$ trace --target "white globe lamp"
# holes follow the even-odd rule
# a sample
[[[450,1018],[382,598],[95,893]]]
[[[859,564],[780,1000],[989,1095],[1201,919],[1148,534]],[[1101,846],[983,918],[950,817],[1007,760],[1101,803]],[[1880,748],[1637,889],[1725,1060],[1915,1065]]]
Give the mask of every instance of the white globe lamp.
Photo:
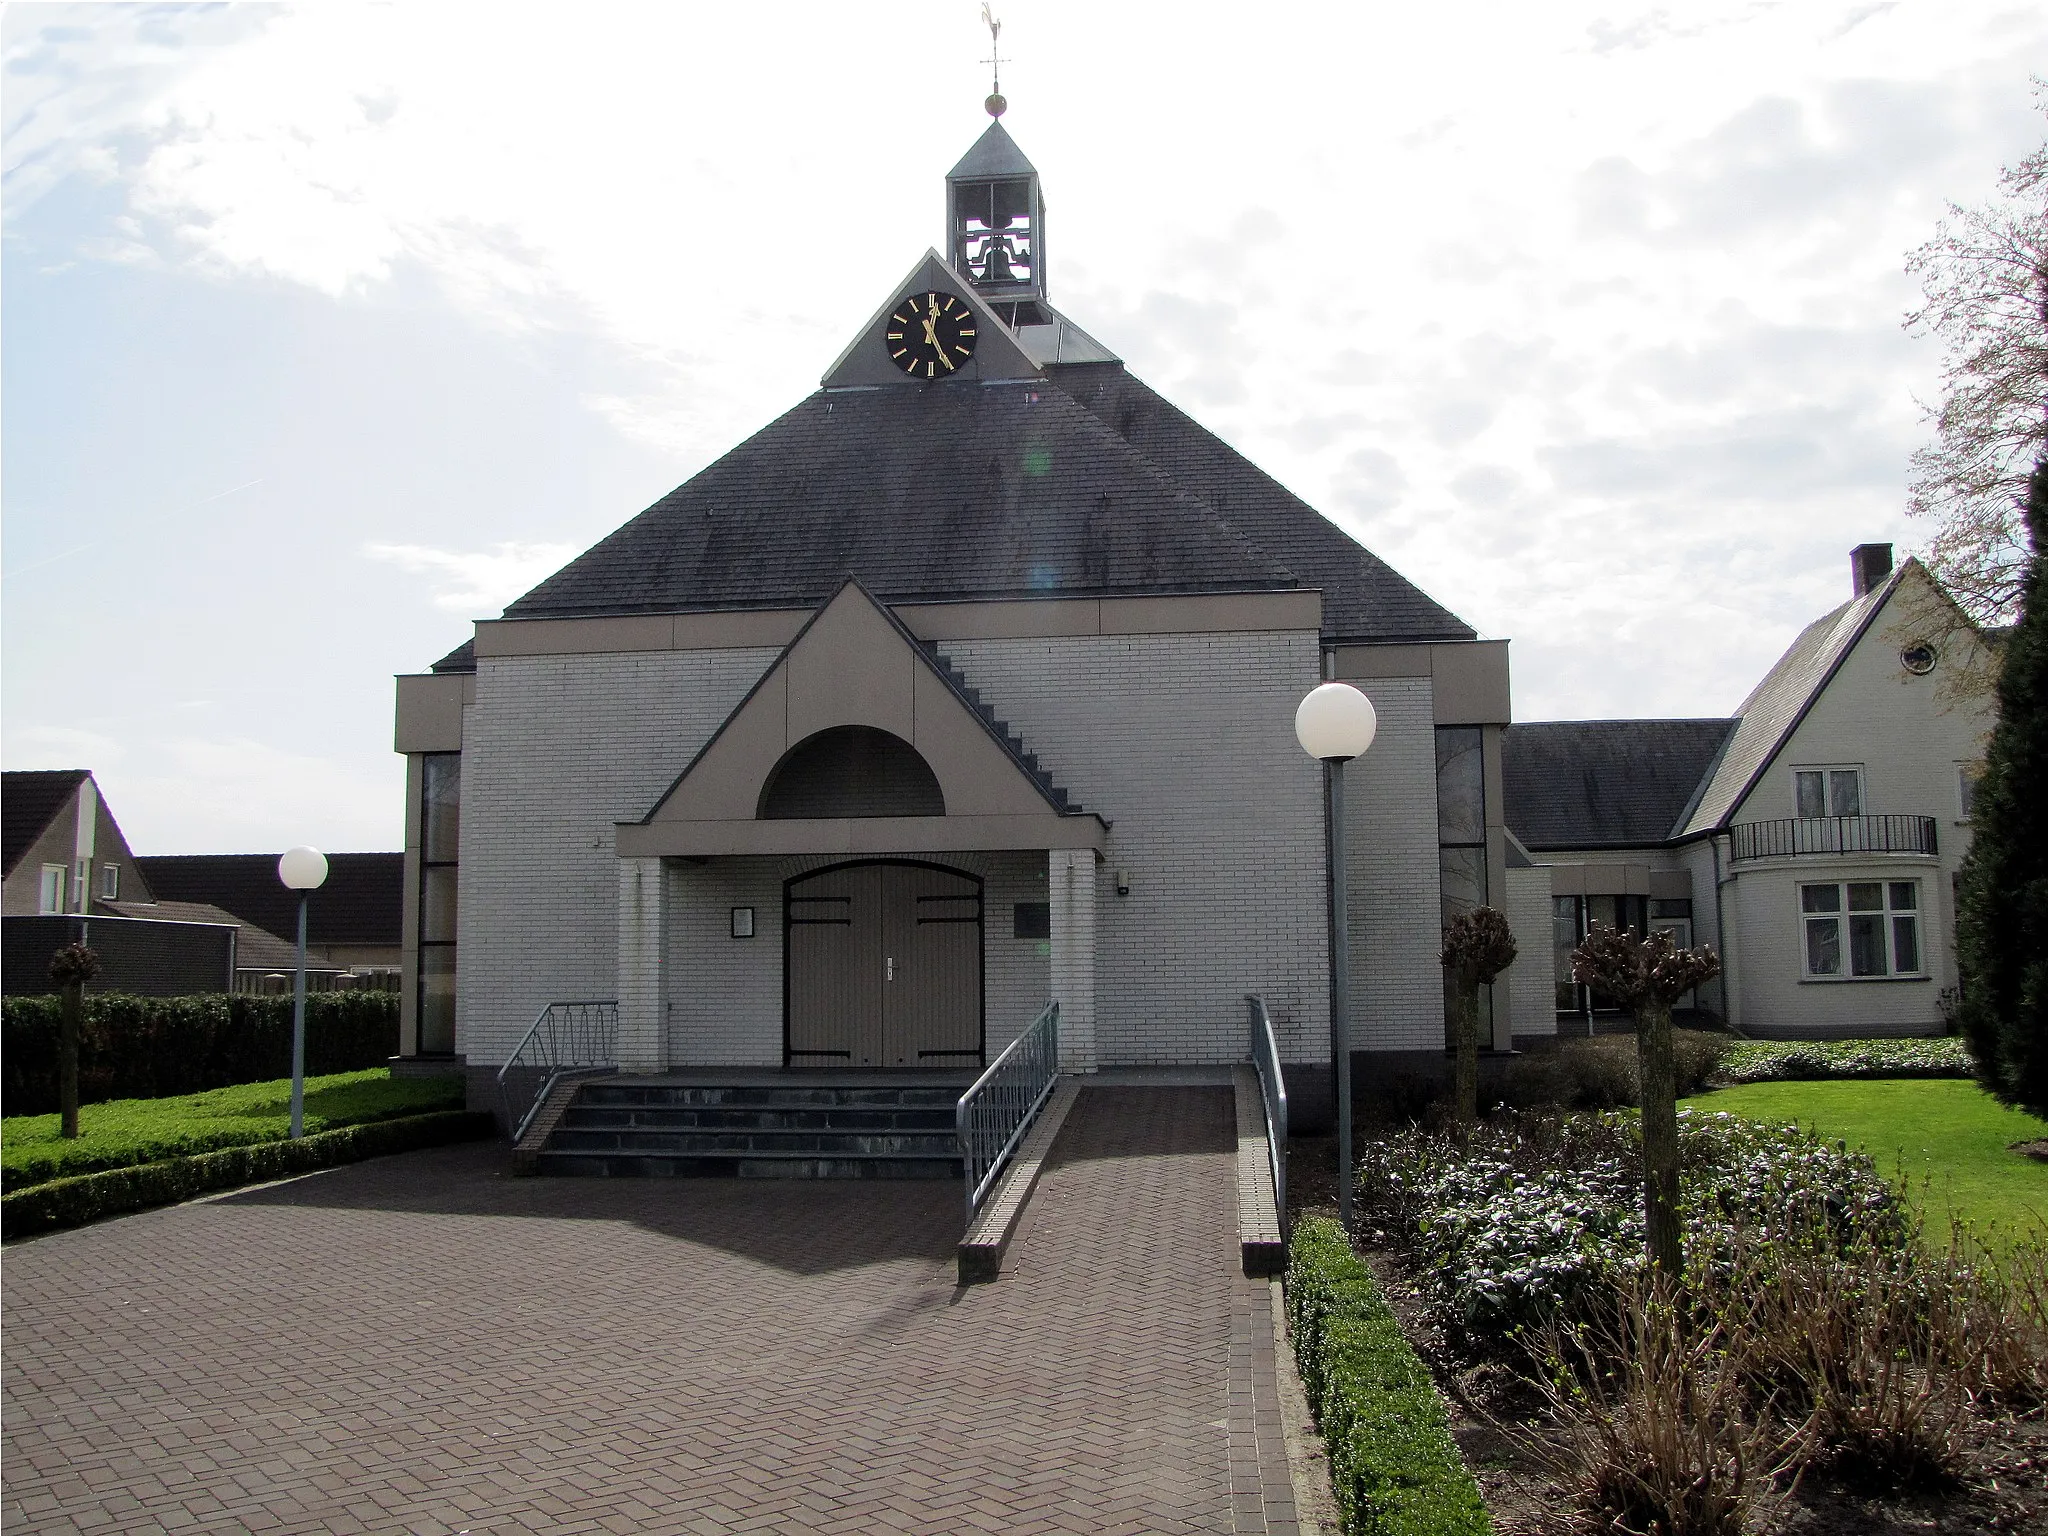
[[[299,894],[297,961],[294,988],[293,1056],[290,1108],[290,1136],[295,1139],[303,1135],[304,1066],[305,1062],[305,988],[307,929],[307,896],[323,884],[328,874],[328,861],[317,849],[301,845],[288,850],[279,858],[278,871],[281,884]]]
[[[1377,721],[1375,708],[1363,692],[1348,683],[1332,682],[1320,685],[1305,696],[1297,708],[1295,724],[1298,741],[1310,756],[1326,762],[1342,762],[1364,755],[1376,736]]]

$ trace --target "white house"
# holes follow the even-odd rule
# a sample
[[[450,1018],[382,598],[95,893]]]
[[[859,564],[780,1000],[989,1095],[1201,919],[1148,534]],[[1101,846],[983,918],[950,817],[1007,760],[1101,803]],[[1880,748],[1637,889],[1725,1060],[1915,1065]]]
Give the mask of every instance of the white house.
[[[1725,973],[1696,1002],[1744,1033],[1773,1036],[1863,1036],[1941,1032],[1945,993],[1955,985],[1953,879],[1969,844],[1969,788],[1991,724],[1990,705],[1942,686],[1953,671],[1973,670],[1974,631],[1931,644],[1925,617],[1946,599],[1916,560],[1893,569],[1891,545],[1869,544],[1852,551],[1852,598],[1805,629],[1731,719],[1523,722],[1504,733],[1506,814],[1515,844],[1504,884],[1521,955],[1510,975],[1514,1036],[1525,1039],[1592,1029],[1610,1001],[1571,983],[1568,954],[1592,922],[1662,928],[1720,951]]]
[[[947,249],[916,260],[806,399],[527,594],[427,673],[398,679],[396,748],[408,757],[405,1054],[490,1075],[550,1002],[617,1000],[619,1068],[648,1075],[837,1070],[969,1076],[1057,999],[1069,1068],[1208,1066],[1244,1059],[1248,993],[1269,1000],[1301,1111],[1328,1101],[1330,934],[1321,771],[1295,744],[1294,706],[1323,678],[1353,679],[1379,709],[1378,743],[1348,773],[1357,1048],[1440,1059],[1444,1035],[1438,929],[1444,909],[1506,888],[1499,736],[1509,717],[1506,642],[1488,641],[1142,382],[1047,301],[1038,174],[995,123],[947,178]]]

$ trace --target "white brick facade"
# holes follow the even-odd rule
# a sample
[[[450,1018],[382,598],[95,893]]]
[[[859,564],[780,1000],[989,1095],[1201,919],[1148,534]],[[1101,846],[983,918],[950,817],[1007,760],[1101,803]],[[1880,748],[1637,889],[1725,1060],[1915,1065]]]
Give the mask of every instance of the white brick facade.
[[[941,648],[1078,802],[1112,823],[1105,856],[1016,852],[935,856],[984,878],[986,1047],[999,1051],[1064,986],[1066,1043],[1077,1065],[1215,1063],[1243,1058],[1247,991],[1267,996],[1288,1061],[1325,1060],[1328,1046],[1327,899],[1319,770],[1294,741],[1292,711],[1321,673],[1320,642],[1311,630],[959,640]],[[640,1069],[696,1065],[780,1066],[783,1046],[783,882],[831,858],[760,857],[621,862],[612,825],[643,817],[777,657],[773,649],[485,658],[465,725],[458,1046],[477,1065],[499,1062],[549,1000],[619,996],[623,1043]],[[1381,715],[1375,748],[1348,771],[1356,1048],[1434,1049],[1442,1043],[1432,701],[1426,677],[1364,683]],[[1053,941],[1014,939],[1011,911],[1020,900],[1054,904]],[[754,908],[755,937],[731,937],[732,907]]]
[[[1421,677],[1358,680],[1379,715],[1373,748],[1345,769],[1351,944],[1352,1042],[1361,1051],[1440,1050],[1445,1043],[1441,940],[1441,913],[1437,831],[1435,732],[1431,681]]]
[[[779,653],[771,648],[484,659],[479,664],[476,702],[464,712],[457,1049],[478,1065],[501,1063],[548,1001],[617,996],[619,876],[612,824],[643,816]]]
[[[1104,1065],[1220,1062],[1246,1053],[1246,992],[1264,992],[1272,1008],[1283,1054],[1289,1060],[1328,1059],[1327,917],[1318,768],[1294,741],[1293,712],[1301,696],[1320,680],[1320,647],[1312,631],[960,640],[940,647],[1079,803],[1113,823],[1096,893],[1096,1044]],[[1429,812],[1430,926],[1435,929],[1433,777]],[[1119,869],[1129,872],[1130,895],[1114,894]],[[1425,701],[1422,752],[1430,754]]]

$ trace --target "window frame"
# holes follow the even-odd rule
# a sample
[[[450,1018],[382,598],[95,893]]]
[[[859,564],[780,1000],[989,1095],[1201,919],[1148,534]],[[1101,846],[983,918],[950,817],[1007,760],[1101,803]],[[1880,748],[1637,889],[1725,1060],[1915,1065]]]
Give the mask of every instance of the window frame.
[[[1832,880],[1800,880],[1795,882],[1799,981],[1826,984],[1930,980],[1923,883],[1917,876],[1901,879],[1884,873],[1874,878],[1843,878]],[[1856,971],[1856,919],[1875,917],[1882,944],[1883,970]],[[1823,926],[1832,933],[1836,970],[1813,970],[1813,936]],[[1879,906],[1856,906],[1852,887],[1878,886]],[[1915,966],[1902,969],[1898,963],[1902,933],[1910,933]],[[1833,906],[1824,908],[1808,906],[1808,891],[1833,891]],[[1902,889],[1911,892],[1911,900],[1901,906],[1897,895]]]
[[[109,901],[118,900],[120,895],[120,864],[111,862],[101,864],[99,888],[99,899]]]
[[[1868,815],[1867,777],[1864,765],[1857,763],[1804,763],[1791,766],[1791,794],[1792,820],[1834,820]],[[1801,774],[1821,774],[1825,809],[1819,816],[1809,816],[1800,809],[1799,782]],[[1834,775],[1851,773],[1855,778],[1857,810],[1846,812],[1835,810]]]
[[[45,862],[40,866],[38,915],[63,915],[65,911],[65,898],[67,874],[67,866],[61,863]],[[52,903],[51,878],[54,873],[55,879],[54,904]]]
[[[1958,816],[1958,824],[1967,825],[1974,821],[1974,803],[1977,787],[1982,778],[1984,767],[1982,760],[1970,761],[1957,761],[1956,766],[1956,780]]]
[[[457,1053],[452,1012],[459,994],[459,899],[454,906],[455,927],[450,938],[427,939],[429,916],[428,890],[435,877],[445,871],[459,883],[462,753],[421,753],[418,890],[416,894],[415,1053],[420,1056],[445,1057]],[[448,1021],[449,1039],[446,1048],[429,1049],[425,1041],[430,983],[446,967],[451,1015]],[[446,797],[436,801],[433,762],[453,759],[455,793],[452,802],[453,827],[452,848],[438,849],[434,831],[437,804],[444,815],[451,809]],[[436,851],[450,852],[450,857],[434,857]]]

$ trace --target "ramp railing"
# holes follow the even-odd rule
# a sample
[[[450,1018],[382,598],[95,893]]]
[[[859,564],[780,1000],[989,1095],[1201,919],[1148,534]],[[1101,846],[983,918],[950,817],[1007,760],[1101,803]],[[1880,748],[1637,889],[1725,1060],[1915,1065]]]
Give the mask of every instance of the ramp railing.
[[[1249,1015],[1249,1054],[1260,1080],[1268,1132],[1269,1158],[1277,1214],[1283,1240],[1287,1233],[1286,1170],[1288,1127],[1287,1097],[1274,1028],[1265,999],[1255,994],[1247,996]]]
[[[957,1101],[956,1130],[965,1172],[967,1222],[971,1226],[979,1208],[1052,1093],[1059,1077],[1058,1002],[1052,1002]]]
[[[615,1071],[617,1058],[618,1006],[616,1000],[556,1001],[546,1005],[497,1075],[498,1093],[513,1142],[516,1146],[558,1082],[569,1076]]]

